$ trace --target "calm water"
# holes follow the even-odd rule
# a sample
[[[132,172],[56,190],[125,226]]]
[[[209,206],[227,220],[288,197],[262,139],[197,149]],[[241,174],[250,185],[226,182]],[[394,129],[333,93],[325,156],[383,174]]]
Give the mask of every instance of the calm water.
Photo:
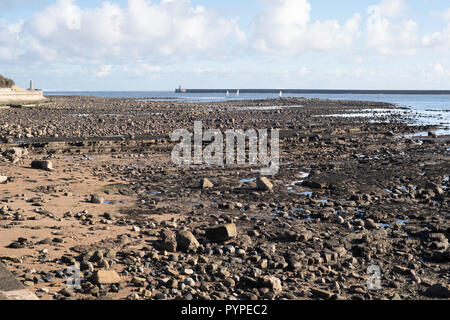
[[[450,134],[450,95],[446,94],[439,95],[429,94],[344,94],[329,94],[331,93],[309,94],[305,93],[299,94],[291,94],[285,93],[282,97],[302,97],[326,99],[337,100],[351,100],[366,101],[387,102],[402,106],[408,107],[411,111],[411,115],[415,120],[414,124],[437,125],[441,128],[436,132],[439,134]],[[221,93],[176,93],[172,91],[152,91],[134,92],[126,91],[122,92],[118,91],[89,92],[83,91],[76,92],[72,91],[65,91],[53,92],[49,91],[44,94],[48,96],[61,95],[91,96],[117,98],[130,98],[143,99],[148,98],[165,99],[192,102],[208,102],[234,100],[254,100],[279,98],[279,94],[256,93],[241,93],[238,97],[235,92],[230,92],[228,97]]]

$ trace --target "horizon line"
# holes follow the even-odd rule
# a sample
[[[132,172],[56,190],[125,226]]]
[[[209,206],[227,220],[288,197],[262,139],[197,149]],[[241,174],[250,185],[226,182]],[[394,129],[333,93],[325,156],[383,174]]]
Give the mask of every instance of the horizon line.
[[[180,93],[225,93],[228,91],[240,91],[240,93],[279,93],[279,91],[283,91],[286,93],[315,93],[319,94],[324,93],[347,94],[356,93],[380,94],[387,93],[400,93],[418,94],[425,93],[446,94],[450,94],[450,89],[300,89],[278,88],[216,88],[212,89],[198,88],[181,88],[187,92],[177,92]],[[145,90],[84,90],[80,89],[76,90],[52,90],[40,89],[45,92],[49,92],[171,92],[175,93],[179,88],[174,89],[158,90],[153,89]]]

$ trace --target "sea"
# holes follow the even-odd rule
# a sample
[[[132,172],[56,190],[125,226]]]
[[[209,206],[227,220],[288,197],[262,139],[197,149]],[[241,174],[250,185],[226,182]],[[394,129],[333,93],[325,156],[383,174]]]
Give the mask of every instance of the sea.
[[[383,102],[393,103],[400,108],[392,110],[392,112],[406,112],[401,108],[408,107],[408,115],[412,120],[410,125],[430,125],[437,126],[437,129],[433,131],[438,135],[450,135],[450,92],[437,93],[422,91],[419,93],[397,93],[387,92],[365,93],[338,91],[331,90],[321,93],[310,93],[306,92],[298,93],[282,93],[282,97],[310,98],[314,98],[334,100],[349,100]],[[281,93],[255,92],[240,92],[238,96],[237,91],[230,91],[228,95],[222,91],[218,91],[178,93],[173,91],[44,91],[44,96],[92,96],[110,98],[132,98],[145,101],[146,99],[166,101],[207,102],[242,100],[258,100],[279,98]],[[360,111],[354,113],[340,114],[339,116],[357,117],[361,116]],[[429,133],[424,131],[414,134],[414,136],[424,136]]]

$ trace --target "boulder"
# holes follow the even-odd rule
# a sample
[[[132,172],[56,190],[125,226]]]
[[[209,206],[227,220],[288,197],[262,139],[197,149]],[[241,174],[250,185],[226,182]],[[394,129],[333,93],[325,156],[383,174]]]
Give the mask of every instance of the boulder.
[[[121,277],[115,271],[111,270],[98,270],[93,273],[93,280],[96,284],[100,285],[104,285],[120,283],[121,281]]]
[[[28,151],[26,149],[15,147],[13,147],[8,149],[3,153],[5,157],[6,157],[11,161],[16,162],[23,157],[27,155],[28,155]]]
[[[271,182],[265,177],[258,177],[256,181],[257,187],[258,190],[263,191],[271,191],[273,188],[273,186]]]
[[[177,250],[177,241],[176,241],[172,239],[165,239],[161,244],[161,250],[164,250],[168,252],[176,252]]]
[[[90,202],[96,204],[103,204],[104,202],[104,198],[100,195],[96,194],[92,194],[94,195],[91,195],[91,198]]]
[[[6,176],[4,176],[0,175],[0,184],[3,184],[7,182],[8,181],[8,177]]]
[[[303,181],[301,184],[302,186],[313,189],[320,189],[325,188],[325,184],[317,181],[307,180],[308,181]]]
[[[203,178],[200,187],[201,189],[205,189],[212,188],[214,186],[213,183],[211,183],[207,178]]]
[[[196,251],[200,244],[199,243],[193,234],[189,231],[179,231],[176,236],[177,247],[181,250],[186,251]]]
[[[364,225],[366,229],[376,229],[380,226],[378,224],[373,221],[375,220],[368,218],[370,219],[366,219],[365,224],[366,225]]]
[[[53,166],[51,161],[49,160],[35,160],[31,162],[31,167],[35,169],[45,170],[49,171],[53,170]]]
[[[218,226],[206,229],[205,234],[208,239],[214,242],[221,242],[226,241],[237,236],[236,224],[232,223]]]
[[[160,236],[163,241],[170,239],[171,240],[175,240],[176,238],[176,237],[175,233],[170,230],[166,229],[164,229],[160,231]]]
[[[438,283],[431,286],[425,291],[425,295],[430,296],[428,297],[446,298],[450,298],[450,291],[449,287],[440,283]]]
[[[259,287],[263,287],[271,289],[272,291],[277,293],[282,291],[282,287],[280,279],[274,276],[266,276],[262,278],[259,278],[258,281],[258,285]]]
[[[333,295],[333,293],[329,291],[317,288],[311,288],[310,291],[314,297],[317,297],[323,299],[330,299]]]
[[[113,221],[114,220],[118,217],[118,214],[117,213],[105,212],[103,215],[105,219]],[[92,201],[92,198],[91,199]]]

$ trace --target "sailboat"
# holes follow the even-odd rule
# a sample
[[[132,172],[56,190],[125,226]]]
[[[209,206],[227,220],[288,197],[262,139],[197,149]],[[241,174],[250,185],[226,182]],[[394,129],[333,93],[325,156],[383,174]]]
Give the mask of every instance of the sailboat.
[[[228,98],[229,95],[229,91],[227,90],[226,95]]]
[[[282,91],[279,92],[279,97],[282,97]]]
[[[238,88],[236,95],[239,96],[240,90]]]

